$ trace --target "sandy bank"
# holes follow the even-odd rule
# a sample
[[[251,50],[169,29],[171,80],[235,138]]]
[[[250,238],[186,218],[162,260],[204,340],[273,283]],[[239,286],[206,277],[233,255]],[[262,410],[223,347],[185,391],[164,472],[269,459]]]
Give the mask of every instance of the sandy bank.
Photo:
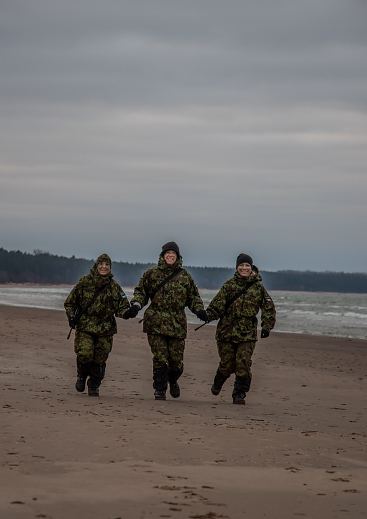
[[[366,415],[367,341],[273,333],[269,339],[259,341],[254,358],[254,382],[245,408],[231,405],[231,380],[217,399],[209,393],[217,362],[213,327],[205,327],[195,333],[190,326],[185,358],[185,373],[181,380],[182,399],[156,403],[151,396],[151,356],[138,321],[119,321],[119,333],[115,340],[100,398],[94,399],[74,391],[74,355],[71,341],[66,341],[67,323],[62,312],[0,306],[1,404],[1,480],[0,517],[19,519],[34,517],[111,519],[122,518],[252,518],[363,518],[367,507],[367,420]]]

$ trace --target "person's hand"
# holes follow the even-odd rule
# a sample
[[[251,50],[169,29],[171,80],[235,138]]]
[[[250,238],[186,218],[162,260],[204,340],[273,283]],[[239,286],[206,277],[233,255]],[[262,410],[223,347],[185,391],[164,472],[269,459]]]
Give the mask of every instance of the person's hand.
[[[137,315],[140,309],[140,306],[137,304],[132,304],[129,309],[126,310],[123,315],[122,314],[123,319],[135,318]]]
[[[269,337],[270,333],[270,330],[263,328],[261,331],[261,338],[265,338]]]
[[[257,266],[253,264],[252,267],[251,276],[256,276],[259,272],[259,270]]]
[[[203,308],[203,310],[199,310],[196,312],[196,316],[202,321],[207,322],[209,321],[207,313]]]

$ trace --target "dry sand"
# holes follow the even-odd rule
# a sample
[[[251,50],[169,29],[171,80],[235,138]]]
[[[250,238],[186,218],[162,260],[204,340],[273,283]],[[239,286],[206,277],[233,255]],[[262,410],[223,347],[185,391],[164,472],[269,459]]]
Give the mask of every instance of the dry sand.
[[[63,312],[0,306],[1,407],[1,482],[0,519],[46,518],[59,519],[175,518],[213,519],[218,518],[367,518],[367,421],[366,417],[367,341],[272,333],[270,338],[258,342],[253,363],[253,385],[246,407],[231,404],[232,380],[228,381],[220,397],[211,396],[210,386],[217,364],[213,325],[196,332],[190,327],[185,356],[185,372],[181,380],[182,397],[178,400],[153,401],[151,384],[151,355],[138,321],[120,322],[99,400],[74,391],[74,357],[72,341],[66,341],[68,329]]]

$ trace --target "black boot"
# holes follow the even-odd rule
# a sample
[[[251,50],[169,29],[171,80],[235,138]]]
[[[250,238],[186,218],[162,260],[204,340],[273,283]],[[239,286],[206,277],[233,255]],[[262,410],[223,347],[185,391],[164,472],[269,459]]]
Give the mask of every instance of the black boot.
[[[86,379],[87,378],[82,377],[79,375],[77,375],[77,378],[75,383],[75,387],[78,392],[83,392],[85,391]]]
[[[78,392],[84,392],[86,384],[86,381],[89,374],[89,362],[81,362],[77,357],[77,377],[75,385],[75,387]]]
[[[246,395],[246,393],[238,393],[233,396],[233,404],[241,405],[245,405],[246,403],[245,399]]]
[[[106,364],[97,364],[93,362],[91,367],[90,376],[87,383],[88,387],[88,396],[99,397],[99,388],[104,377],[105,373]]]
[[[96,386],[92,379],[90,378],[88,381],[87,386],[88,384],[88,395],[91,396],[95,397],[99,397],[99,386]]]
[[[233,404],[245,405],[245,401],[246,395],[250,388],[251,380],[244,377],[238,377],[236,376],[234,384],[234,387],[232,395],[233,400]]]
[[[183,372],[183,368],[170,368],[168,372],[168,378],[170,389],[170,393],[173,398],[179,398],[180,396],[180,387],[177,381],[180,376],[181,376]]]
[[[219,395],[224,383],[227,379],[228,377],[222,373],[218,370],[217,370],[211,389],[212,394],[216,396]]]
[[[153,388],[155,389],[154,396],[156,400],[166,400],[166,394],[168,379],[168,366],[164,365],[153,369]]]
[[[157,390],[157,388],[154,392],[155,401],[156,400],[166,400],[166,392],[162,390]]]

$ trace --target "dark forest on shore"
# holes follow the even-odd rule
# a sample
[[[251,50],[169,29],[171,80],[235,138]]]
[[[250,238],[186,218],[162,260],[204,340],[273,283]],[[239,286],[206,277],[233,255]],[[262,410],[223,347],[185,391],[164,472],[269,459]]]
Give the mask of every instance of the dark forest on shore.
[[[88,273],[94,261],[81,258],[60,256],[37,250],[32,253],[17,251],[9,251],[0,247],[0,283],[28,283],[51,284],[75,284],[81,276]],[[353,293],[367,293],[367,273],[321,272],[285,270],[276,272],[260,271],[266,287],[270,290],[313,291]],[[200,267],[186,266],[187,270],[191,273],[196,283],[200,288],[217,289],[228,279],[233,275],[234,269],[217,267]],[[117,280],[125,287],[135,286],[143,272],[153,264],[145,263],[113,262],[113,272]]]

